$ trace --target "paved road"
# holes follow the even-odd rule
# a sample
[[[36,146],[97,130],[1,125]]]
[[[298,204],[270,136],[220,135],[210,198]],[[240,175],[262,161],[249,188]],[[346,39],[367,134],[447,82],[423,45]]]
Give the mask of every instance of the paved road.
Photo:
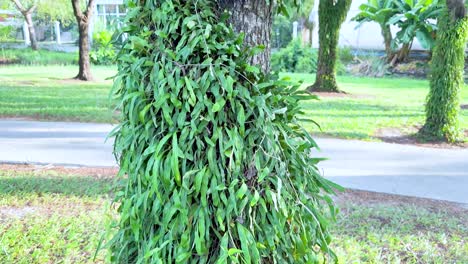
[[[325,176],[346,187],[365,190],[421,197],[445,200],[463,203],[468,203],[468,149],[437,149],[395,144],[321,138],[317,140],[322,149],[317,155],[330,159],[321,163],[320,167]],[[108,132],[112,129],[112,125],[74,123],[17,121],[11,120],[0,120],[0,161],[42,163],[93,166],[116,166],[112,153],[112,140],[105,141]]]

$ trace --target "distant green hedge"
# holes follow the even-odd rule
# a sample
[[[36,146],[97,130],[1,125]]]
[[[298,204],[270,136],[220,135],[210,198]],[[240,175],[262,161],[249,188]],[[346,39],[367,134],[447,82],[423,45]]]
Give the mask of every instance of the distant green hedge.
[[[22,49],[4,49],[0,48],[0,61],[7,61],[11,62],[15,64],[30,65],[70,65],[78,63],[78,53],[71,53],[52,51],[45,50],[41,50],[35,51],[28,48]]]

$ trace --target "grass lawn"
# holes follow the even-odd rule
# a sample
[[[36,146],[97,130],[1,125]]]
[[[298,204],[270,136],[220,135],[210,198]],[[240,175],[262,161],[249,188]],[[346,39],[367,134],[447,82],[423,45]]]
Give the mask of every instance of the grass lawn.
[[[99,122],[111,122],[113,119],[112,111],[110,110],[109,91],[113,81],[105,79],[113,76],[116,72],[114,68],[92,66],[93,74],[97,81],[91,83],[72,80],[78,71],[78,66],[10,66],[6,67],[0,67],[0,117],[23,117],[43,120],[66,121]]]
[[[345,76],[340,76],[338,80],[341,88],[350,94],[343,96],[334,96],[322,95],[320,101],[312,101],[305,103],[307,116],[317,121],[321,126],[323,133],[314,124],[305,124],[309,131],[315,134],[321,133],[327,135],[353,139],[374,140],[379,136],[379,130],[387,128],[402,130],[403,134],[412,134],[424,121],[424,104],[428,91],[428,81],[399,78],[369,78]],[[107,67],[92,67],[97,82],[91,83],[79,82],[70,80],[77,72],[77,66],[5,66],[0,68],[0,117],[24,117],[45,120],[64,120],[94,122],[111,122],[115,120],[109,106],[109,90],[111,86],[111,81],[105,79],[115,74],[115,68]],[[287,74],[295,80],[304,80],[304,86],[313,83],[314,75],[308,74]],[[468,110],[466,106],[461,115],[461,127],[468,131]],[[468,88],[464,87],[462,94],[462,104],[468,105]]]
[[[106,254],[104,250],[99,253],[96,260],[92,259],[112,213],[105,210],[110,200],[109,191],[112,185],[112,175],[116,172],[111,170],[88,170],[55,168],[54,170],[2,165],[0,171],[0,263],[85,263],[106,262]],[[443,202],[353,191],[338,195],[337,201],[342,211],[334,228],[334,241],[332,246],[340,257],[340,263],[468,263],[468,227],[467,210],[456,205]]]
[[[339,87],[350,95],[331,97],[327,95],[321,97],[320,101],[310,101],[305,104],[307,115],[319,123],[324,134],[339,137],[356,139],[375,140],[380,129],[391,128],[402,130],[403,134],[410,134],[416,132],[418,127],[424,123],[425,114],[424,109],[425,99],[428,93],[429,82],[425,80],[415,80],[403,78],[374,78],[343,76],[338,76]],[[304,86],[312,84],[316,76],[308,74],[286,74],[296,80],[304,80]],[[461,110],[460,125],[464,130],[468,130],[468,109]],[[468,104],[468,87],[466,86],[462,89],[461,100],[462,105]],[[308,130],[314,133],[320,133],[319,129],[313,124],[305,124]]]

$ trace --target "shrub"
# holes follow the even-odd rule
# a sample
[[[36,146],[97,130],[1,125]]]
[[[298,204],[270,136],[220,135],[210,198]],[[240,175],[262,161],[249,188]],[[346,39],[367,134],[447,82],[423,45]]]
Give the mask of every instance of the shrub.
[[[276,52],[272,54],[272,58],[271,61],[272,65],[272,69],[277,72],[290,72],[311,73],[315,73],[317,68],[317,54],[315,50],[309,47],[305,47],[300,40],[294,40],[289,43],[287,47]]]
[[[112,33],[106,30],[102,30],[93,34],[93,43],[94,41],[93,49],[90,53],[90,58],[93,63],[99,65],[108,65],[113,63],[115,59],[115,51],[114,47],[112,43]]]
[[[114,92],[119,101],[123,120],[116,132],[115,150],[119,158],[122,184],[115,193],[120,216],[116,225],[117,230],[110,242],[111,260],[116,263],[316,263],[320,250],[334,257],[329,248],[329,216],[335,214],[333,203],[327,193],[332,193],[334,185],[320,176],[316,166],[319,160],[311,156],[316,145],[310,136],[300,125],[298,115],[302,113],[299,101],[313,98],[295,84],[262,76],[258,68],[248,64],[254,51],[243,48],[243,37],[236,34],[227,25],[227,13],[219,15],[212,0],[168,1],[150,2],[130,1],[125,30],[129,37],[118,57],[119,71],[114,83]]]
[[[3,59],[11,61],[17,64],[30,65],[70,65],[78,63],[78,53],[70,53],[53,51],[43,50],[39,50],[35,51],[28,48],[26,49],[1,49],[0,53],[0,57],[3,57]]]

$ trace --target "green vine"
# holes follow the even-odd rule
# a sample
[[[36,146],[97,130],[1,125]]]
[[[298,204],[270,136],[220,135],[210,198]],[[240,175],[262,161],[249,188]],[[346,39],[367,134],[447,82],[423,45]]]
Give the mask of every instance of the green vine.
[[[340,92],[336,80],[337,45],[338,47],[339,35],[341,25],[345,20],[352,1],[350,0],[320,0],[319,5],[319,49],[317,74],[315,83],[308,89],[312,91],[336,92]]]
[[[438,20],[438,33],[432,61],[432,68],[430,86],[430,91],[427,99],[426,110],[426,121],[424,126],[421,130],[422,136],[432,140],[444,140],[450,142],[455,142],[461,139],[462,135],[459,125],[460,97],[460,92],[464,82],[463,75],[465,59],[465,52],[466,40],[468,36],[468,18],[454,19],[446,7]]]
[[[205,0],[182,1],[176,0],[146,1],[133,0],[128,2],[129,8],[124,31],[129,36],[118,56],[119,71],[114,83],[114,94],[120,102],[119,109],[122,113],[122,123],[114,133],[116,137],[115,152],[119,158],[122,183],[116,190],[116,203],[120,217],[114,225],[114,234],[109,243],[113,263],[317,263],[325,255],[332,259],[336,258],[328,246],[330,240],[329,221],[334,219],[336,210],[329,195],[337,186],[321,177],[316,166],[319,159],[312,157],[312,150],[318,146],[299,123],[298,115],[303,114],[299,102],[314,98],[286,79],[277,80],[264,77],[257,68],[247,63],[254,54],[252,49],[243,48],[243,36],[235,33],[227,24],[228,14],[217,12],[213,1]]]

